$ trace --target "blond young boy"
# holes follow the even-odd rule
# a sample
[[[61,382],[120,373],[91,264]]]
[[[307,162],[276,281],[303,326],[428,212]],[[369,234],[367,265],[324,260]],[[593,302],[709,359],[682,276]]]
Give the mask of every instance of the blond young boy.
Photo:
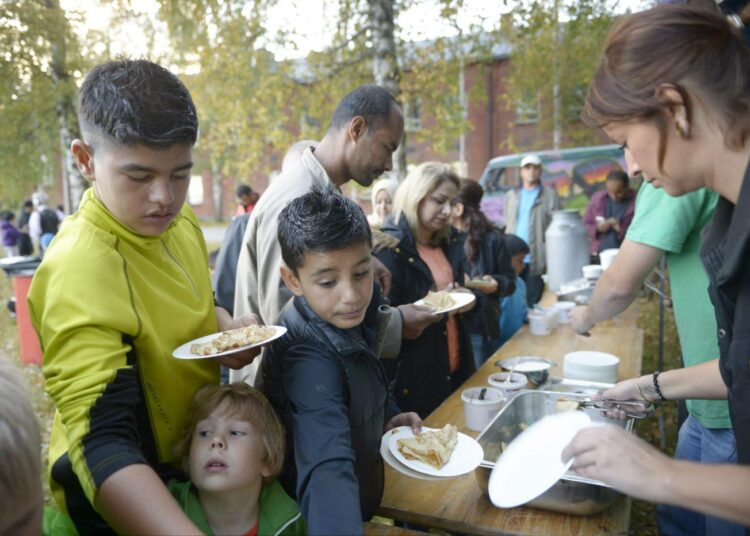
[[[191,482],[173,482],[168,488],[190,519],[206,534],[270,535],[296,536],[306,534],[306,526],[297,506],[275,479],[281,470],[284,458],[284,429],[269,402],[260,392],[244,383],[222,386],[206,386],[195,395],[190,410],[190,417],[178,449]]]

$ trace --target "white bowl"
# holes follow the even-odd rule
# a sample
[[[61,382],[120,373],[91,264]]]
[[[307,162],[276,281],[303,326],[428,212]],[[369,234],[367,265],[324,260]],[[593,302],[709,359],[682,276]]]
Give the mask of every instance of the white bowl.
[[[591,280],[597,279],[602,275],[603,269],[601,265],[586,265],[582,267],[582,274],[584,278]]]
[[[606,383],[617,383],[618,375],[619,358],[611,354],[594,351],[578,351],[566,354],[564,358],[563,373],[564,378],[592,381]]]
[[[476,387],[466,389],[462,392],[461,397],[464,407],[465,422],[467,427],[472,430],[481,431],[491,422],[494,417],[506,403],[506,398],[501,390],[491,387]],[[482,399],[478,398],[481,396],[482,390],[484,390],[484,394]]]
[[[526,387],[528,380],[524,374],[516,372],[502,372],[491,374],[488,378],[488,384],[506,393],[506,396],[514,394],[522,388]],[[510,381],[506,381],[510,377]]]
[[[569,315],[571,310],[578,304],[572,301],[558,301],[554,306],[554,308],[557,312],[557,322],[560,324],[570,324],[570,319]]]

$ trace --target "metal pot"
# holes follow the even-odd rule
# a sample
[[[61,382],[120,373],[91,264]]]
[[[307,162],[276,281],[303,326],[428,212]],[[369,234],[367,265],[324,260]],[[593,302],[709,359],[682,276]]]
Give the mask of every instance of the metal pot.
[[[577,209],[554,211],[552,221],[545,232],[546,255],[548,280],[547,284],[550,290],[557,291],[564,283],[581,278],[582,266],[589,264],[589,246],[587,232]]]

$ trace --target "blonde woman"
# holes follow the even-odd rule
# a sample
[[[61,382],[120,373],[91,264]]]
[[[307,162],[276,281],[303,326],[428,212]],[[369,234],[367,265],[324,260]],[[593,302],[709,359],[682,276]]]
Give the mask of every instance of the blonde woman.
[[[464,250],[464,235],[450,225],[449,220],[460,186],[459,178],[448,165],[428,161],[420,165],[411,172],[397,190],[394,201],[393,218],[380,228],[386,236],[379,248],[376,244],[376,255],[392,273],[391,303],[395,306],[414,302],[422,298],[431,290],[459,290],[470,292],[456,284],[463,281],[467,262]],[[427,416],[465,380],[475,369],[469,334],[464,321],[463,312],[428,326],[417,339],[403,341],[401,352],[396,362],[385,361],[389,374],[395,379],[394,394],[400,408],[404,411],[415,411],[423,418]]]

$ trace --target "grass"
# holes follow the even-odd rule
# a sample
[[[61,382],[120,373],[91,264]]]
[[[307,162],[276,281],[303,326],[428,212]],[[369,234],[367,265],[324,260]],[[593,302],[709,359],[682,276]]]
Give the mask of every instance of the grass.
[[[9,359],[16,363],[29,389],[31,403],[40,421],[43,440],[40,454],[46,465],[48,439],[54,410],[53,404],[43,389],[43,376],[39,367],[20,363],[16,326],[15,322],[4,309],[0,313],[0,359]],[[638,323],[645,331],[643,363],[642,369],[645,374],[658,368],[658,334],[659,302],[654,295],[638,297],[639,312]],[[639,501],[633,501],[631,516],[631,533],[639,535],[657,535],[654,505]],[[664,370],[679,367],[679,346],[672,312],[668,309],[666,313]],[[676,439],[677,409],[675,403],[669,402],[660,407],[664,416],[668,453],[672,455]],[[656,417],[637,422],[636,430],[639,436],[658,448],[659,444],[659,432]],[[12,295],[10,278],[0,275],[0,298],[3,303]],[[45,498],[47,504],[53,505],[45,480]]]

